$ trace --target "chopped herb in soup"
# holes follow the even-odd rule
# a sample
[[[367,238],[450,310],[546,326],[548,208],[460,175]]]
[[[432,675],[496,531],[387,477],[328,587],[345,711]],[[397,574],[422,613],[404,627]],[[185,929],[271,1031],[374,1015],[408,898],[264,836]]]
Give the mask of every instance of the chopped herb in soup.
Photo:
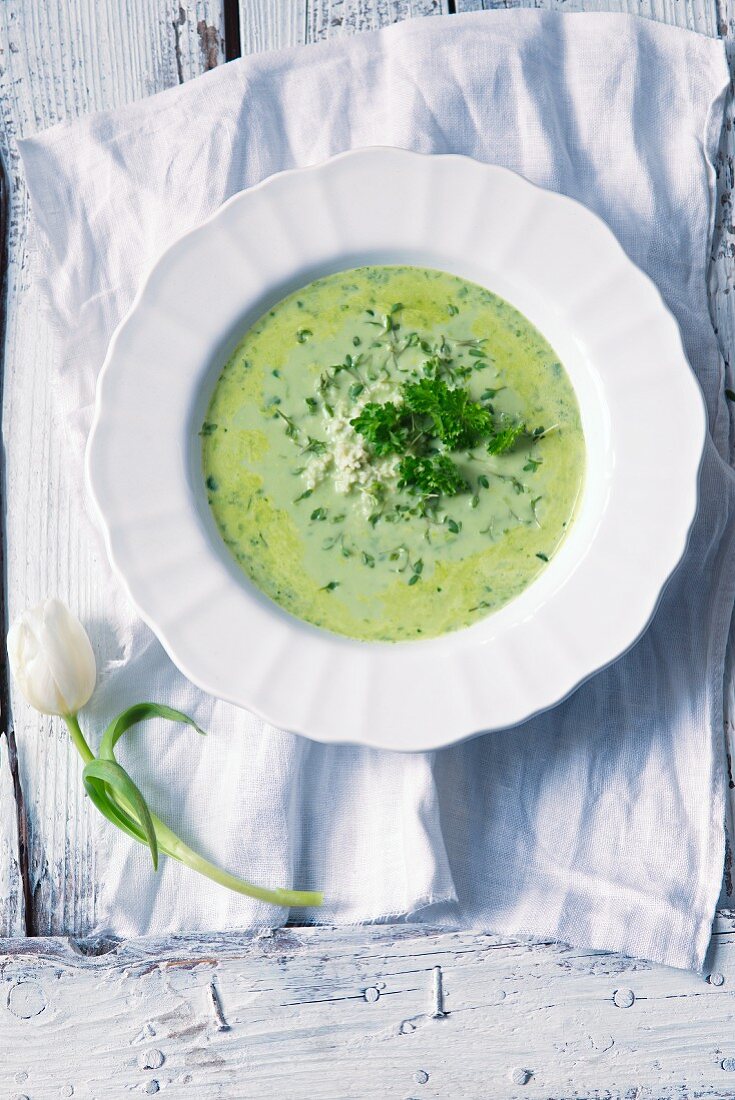
[[[584,473],[585,443],[574,389],[552,348],[520,312],[482,287],[440,271],[404,266],[374,266],[345,271],[317,280],[278,303],[249,330],[219,377],[201,430],[204,474],[210,506],[224,541],[248,577],[272,599],[300,619],[357,639],[394,641],[433,636],[468,625],[523,592],[552,558],[572,521]]]

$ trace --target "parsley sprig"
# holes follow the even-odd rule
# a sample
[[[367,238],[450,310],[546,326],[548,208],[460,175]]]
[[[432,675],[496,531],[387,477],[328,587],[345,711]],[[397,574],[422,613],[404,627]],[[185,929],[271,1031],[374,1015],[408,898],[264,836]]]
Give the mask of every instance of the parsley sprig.
[[[377,456],[403,453],[407,450],[409,441],[409,425],[403,407],[389,401],[384,403],[369,402],[365,405],[358,416],[351,420],[352,425],[372,447]]]
[[[482,437],[490,434],[493,429],[493,417],[489,410],[471,398],[469,391],[461,387],[450,388],[443,379],[426,377],[419,381],[406,384],[403,389],[404,406],[412,412],[425,415],[430,418],[436,436],[450,451],[470,447]]]
[[[468,389],[460,385],[450,386],[439,374],[434,360],[430,359],[424,364],[425,376],[416,381],[405,382],[401,389],[400,401],[368,402],[351,423],[378,456],[401,455],[399,488],[424,496],[454,496],[470,488],[457,465],[446,452],[466,450],[484,441],[490,455],[497,456],[510,452],[521,438],[529,435],[538,439],[538,430],[531,434],[524,423],[513,422],[507,417],[496,417],[491,407],[474,400]]]
[[[432,496],[440,495],[453,496],[467,490],[468,486],[457,465],[445,454],[439,454],[428,456],[418,456],[409,453],[400,460],[398,489],[406,488],[410,493]]]

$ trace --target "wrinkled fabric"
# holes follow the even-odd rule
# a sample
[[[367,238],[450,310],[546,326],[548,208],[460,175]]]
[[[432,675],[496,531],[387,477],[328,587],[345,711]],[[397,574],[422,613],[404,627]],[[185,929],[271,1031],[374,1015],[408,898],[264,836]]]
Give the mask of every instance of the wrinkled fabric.
[[[133,734],[122,755],[154,807],[192,846],[254,882],[324,889],[324,910],[290,913],[226,892],[167,859],[157,875],[146,852],[101,821],[98,865],[103,890],[98,930],[124,935],[276,925],[288,919],[345,923],[400,918],[557,939],[587,948],[612,949],[681,967],[702,967],[724,862],[723,658],[734,596],[733,479],[727,460],[730,418],[723,398],[723,366],[707,308],[706,267],[715,200],[713,168],[728,77],[722,43],[674,28],[620,15],[556,15],[528,10],[417,20],[375,33],[231,63],[178,89],[61,127],[21,143],[36,222],[37,268],[60,347],[53,370],[81,523],[99,540],[97,584],[109,595],[105,623],[89,624],[106,669],[88,721],[98,726],[118,710],[139,699],[159,700],[192,713],[208,737],[155,722]],[[83,456],[97,377],[112,332],[133,298],[142,276],[169,242],[205,218],[232,194],[292,165],[311,165],[352,146],[385,144],[466,155],[505,165],[592,208],[657,284],[683,330],[685,346],[707,400],[710,429],[701,478],[701,506],[684,563],[669,585],[649,630],[625,657],[592,679],[560,706],[515,729],[426,755],[311,744],[191,687],[136,617],[111,574],[98,537],[84,513]]]

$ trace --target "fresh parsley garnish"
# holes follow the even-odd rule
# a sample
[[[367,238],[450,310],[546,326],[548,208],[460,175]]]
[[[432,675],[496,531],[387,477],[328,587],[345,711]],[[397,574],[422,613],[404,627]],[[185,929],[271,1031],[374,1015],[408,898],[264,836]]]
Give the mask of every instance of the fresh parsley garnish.
[[[352,425],[372,447],[378,456],[405,453],[408,443],[408,431],[403,410],[393,402],[380,403],[370,402],[364,406],[359,415],[351,420]]]
[[[430,417],[437,437],[449,450],[456,450],[472,446],[477,440],[491,431],[493,423],[492,414],[480,404],[472,399],[468,391],[462,388],[450,388],[442,379],[426,377],[417,382],[405,384],[403,392],[405,405],[410,411]]]
[[[442,495],[453,496],[467,489],[467,483],[456,465],[447,455],[439,454],[428,456],[419,456],[408,454],[402,458],[399,467],[399,489],[406,488],[409,492],[427,496]]]
[[[469,391],[461,386],[450,386],[440,375],[444,346],[440,343],[438,353],[431,356],[423,363],[423,377],[403,383],[399,401],[369,402],[350,423],[379,457],[393,454],[401,456],[399,468],[399,487],[424,496],[453,496],[470,488],[459,468],[446,452],[467,450],[486,439],[488,452],[494,456],[509,453],[522,436],[530,435],[534,439],[540,438],[543,428],[529,434],[525,424],[496,418],[491,408],[473,399]],[[479,483],[487,487],[487,479]]]

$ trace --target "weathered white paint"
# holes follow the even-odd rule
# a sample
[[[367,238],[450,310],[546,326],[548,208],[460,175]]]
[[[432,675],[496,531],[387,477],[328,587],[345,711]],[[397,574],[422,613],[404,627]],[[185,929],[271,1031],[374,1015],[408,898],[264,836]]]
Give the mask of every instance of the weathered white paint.
[[[575,951],[548,944],[528,945],[470,933],[440,933],[409,926],[345,929],[285,929],[274,934],[127,942],[98,957],[79,953],[87,948],[59,940],[12,942],[3,967],[0,994],[0,1045],[6,1091],[38,1099],[58,1096],[70,1085],[76,1098],[104,1098],[169,1088],[183,1100],[247,1100],[269,1096],[284,1100],[340,1100],[369,1097],[426,1100],[538,1100],[615,1097],[642,1100],[696,1097],[735,1098],[735,919],[719,919],[709,978],[652,967],[616,956]],[[436,976],[441,975],[443,1011],[435,1012]]]
[[[305,44],[307,40],[307,0],[239,0],[241,52],[243,56],[268,50],[285,48]]]
[[[7,744],[4,738],[0,738],[0,937],[23,936],[25,927],[22,884],[20,878],[20,859],[17,828],[17,818],[13,784],[8,758]]]
[[[518,8],[531,8],[553,10],[565,12],[586,11],[620,12],[637,15],[678,26],[684,27],[713,36],[717,34],[718,22],[718,3],[714,0],[456,0],[457,12],[482,10]],[[722,0],[723,9],[730,0]]]
[[[375,29],[409,18],[444,13],[448,11],[448,0],[289,0],[239,0],[241,48],[244,55],[270,49],[278,49],[319,41],[340,35]]]
[[[344,34],[377,29],[408,18],[446,13],[449,6],[447,0],[307,0],[307,41],[316,41]]]

